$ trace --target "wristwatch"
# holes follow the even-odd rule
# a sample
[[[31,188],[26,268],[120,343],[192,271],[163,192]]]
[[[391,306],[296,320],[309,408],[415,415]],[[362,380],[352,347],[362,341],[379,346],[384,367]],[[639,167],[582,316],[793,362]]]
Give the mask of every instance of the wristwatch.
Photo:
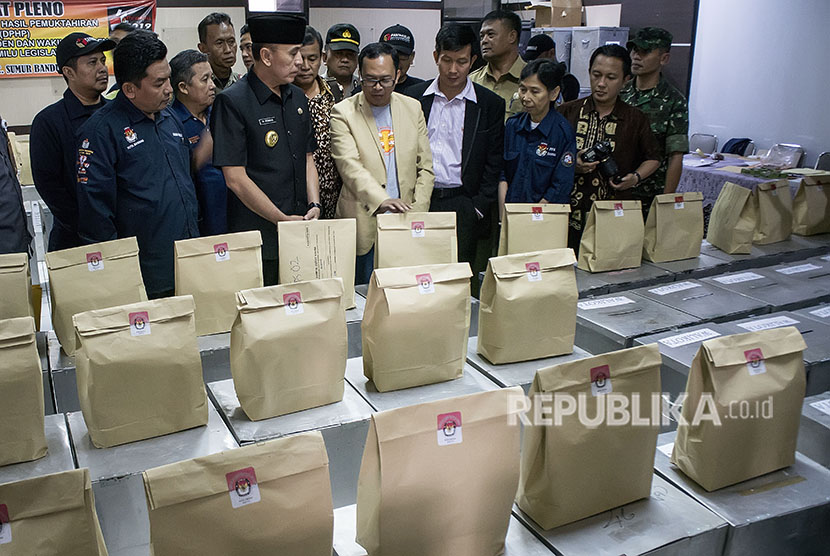
[[[636,176],[637,180],[636,184],[634,185],[637,185],[641,183],[642,179],[640,175],[637,171],[635,171],[632,173]]]
[[[312,202],[308,204],[307,209],[307,210],[311,210],[313,208],[318,208],[322,213],[322,208],[323,208],[321,204],[316,202]]]

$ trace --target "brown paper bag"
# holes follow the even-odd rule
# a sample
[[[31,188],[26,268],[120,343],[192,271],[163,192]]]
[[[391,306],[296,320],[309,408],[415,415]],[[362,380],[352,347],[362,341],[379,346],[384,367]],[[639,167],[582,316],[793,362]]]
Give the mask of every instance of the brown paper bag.
[[[578,293],[573,266],[575,259],[572,249],[563,248],[544,251],[490,258],[481,291],[478,331],[478,352],[494,364],[500,364],[568,354],[573,351]]]
[[[699,192],[658,194],[652,203],[645,225],[643,259],[654,262],[667,262],[699,257],[704,226],[703,209],[703,194]]]
[[[561,248],[567,247],[570,206],[566,204],[546,204],[542,205],[525,203],[505,203],[499,241],[499,256]]]
[[[364,373],[381,392],[451,380],[461,377],[466,358],[470,319],[470,282],[471,272],[468,262],[454,264],[408,267],[375,270],[369,284],[364,318],[361,324]]]
[[[520,486],[517,501],[519,507],[545,529],[551,529],[650,496],[653,467],[659,425],[661,384],[660,377],[661,357],[657,344],[650,344],[542,369],[537,372],[529,392],[532,405],[551,409],[572,401],[574,413],[568,415],[562,410],[561,422],[526,424],[524,429]],[[614,405],[626,404],[627,414],[615,415],[608,413],[612,396],[621,400]],[[588,419],[600,421],[592,427],[579,417],[581,410]],[[535,415],[538,408],[533,406],[528,415]]]
[[[0,254],[0,319],[9,319],[18,317],[35,316],[31,296],[31,278],[28,255],[24,253],[13,253],[11,254]]]
[[[358,482],[357,507],[357,540],[368,552],[368,556],[495,556],[503,553],[513,500],[518,482],[520,429],[518,422],[510,424],[515,399],[524,395],[521,387],[515,387],[453,398],[372,414]]]
[[[757,218],[757,211],[751,200],[751,190],[730,182],[726,182],[723,187],[712,210],[706,239],[711,244],[729,254],[750,254]]]
[[[375,245],[375,268],[387,268],[423,265],[456,263],[458,259],[457,252],[456,215],[451,212],[409,212],[382,214],[377,215],[377,239]]]
[[[107,556],[108,552],[105,546],[94,504],[94,497],[90,480],[89,470],[84,468],[0,485],[0,554],[11,556]]]
[[[590,210],[579,248],[578,268],[592,272],[600,272],[639,267],[641,263],[644,240],[644,226],[640,201],[618,201],[594,201]]]
[[[0,421],[0,466],[35,460],[47,455],[47,448],[44,427],[44,396],[41,364],[35,341],[35,330],[33,317],[26,316],[4,320],[0,320],[0,410],[2,414]]]
[[[143,473],[150,524],[151,553],[155,556],[180,556],[188,554],[203,556],[332,556],[333,513],[327,454],[321,433],[316,431],[257,444],[152,469]]]
[[[231,331],[230,362],[236,392],[241,406],[250,420],[259,420],[341,401],[344,393],[344,378],[348,348],[347,327],[342,306],[343,284],[339,277],[242,291],[237,294],[238,316]]]
[[[793,233],[805,236],[826,233],[830,233],[830,175],[822,175],[824,176],[806,177],[802,179],[793,202]]]
[[[77,313],[143,301],[147,299],[139,264],[137,240],[133,237],[95,244],[60,251],[45,253],[46,263],[49,270],[50,290],[52,305],[52,319],[56,335],[65,353],[72,355],[76,348],[72,318]]]
[[[75,314],[74,321],[78,344],[76,356],[76,375],[80,404],[91,440],[96,447],[108,447],[163,435],[207,424],[208,417],[207,399],[202,378],[201,360],[195,332],[193,297],[181,296]]]
[[[706,490],[711,491],[747,480],[794,464],[801,409],[805,393],[806,379],[802,352],[807,346],[796,327],[781,328],[722,337],[703,342],[692,363],[686,389],[688,397],[684,401],[671,461]],[[696,414],[718,417],[694,420]],[[740,418],[743,411],[750,418]]]
[[[343,309],[355,308],[354,289],[356,246],[356,219],[334,219],[328,220],[278,222],[279,262],[279,283],[284,284],[338,277],[342,279],[344,288]]]
[[[175,295],[193,295],[196,308],[195,312],[196,332],[199,336],[230,331],[236,315],[236,292],[241,290],[262,287],[263,283],[261,251],[262,239],[259,231],[244,232],[177,241],[174,243],[175,257]]]
[[[752,196],[752,201],[755,206],[757,218],[753,239],[754,244],[768,244],[786,240],[791,236],[793,225],[793,216],[792,197],[787,180],[780,180],[776,182],[768,182],[757,185]]]

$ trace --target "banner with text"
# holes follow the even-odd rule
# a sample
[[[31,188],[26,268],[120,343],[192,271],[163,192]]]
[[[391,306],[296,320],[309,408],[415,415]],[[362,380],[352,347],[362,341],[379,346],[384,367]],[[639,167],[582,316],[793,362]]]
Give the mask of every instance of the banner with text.
[[[97,38],[105,38],[115,26],[121,23],[129,23],[139,28],[153,30],[155,21],[156,0],[65,0],[59,1],[15,0],[0,0],[0,78],[54,76],[59,73],[55,61],[55,49],[62,38],[73,32],[83,32]]]

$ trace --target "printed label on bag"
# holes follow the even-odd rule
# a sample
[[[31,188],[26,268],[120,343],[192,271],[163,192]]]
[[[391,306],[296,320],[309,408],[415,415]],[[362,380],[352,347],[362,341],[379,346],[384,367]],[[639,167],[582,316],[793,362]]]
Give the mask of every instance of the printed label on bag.
[[[217,263],[218,262],[229,261],[230,255],[227,243],[220,243],[214,245],[214,250]]]
[[[610,377],[610,369],[608,365],[603,365],[603,366],[593,368],[590,370],[591,388],[592,393],[595,397],[601,394],[608,394],[612,392],[612,387]]]
[[[425,227],[424,222],[411,222],[411,233],[413,238],[421,238],[425,237]]]
[[[738,324],[738,326],[748,331],[753,332],[772,329],[799,324],[799,321],[785,316],[781,316],[777,317],[767,318]]]
[[[776,269],[776,272],[787,275],[789,275],[812,271],[813,270],[820,270],[822,267],[813,264],[807,263],[779,269]]]
[[[300,292],[285,293],[283,296],[285,311],[286,315],[296,315],[304,313],[304,308]]]
[[[683,196],[677,196],[675,197],[674,208],[675,210],[679,210],[684,209],[685,205]]]
[[[670,348],[675,348],[680,347],[694,343],[703,341],[720,336],[721,335],[717,332],[708,328],[705,328],[682,334],[672,336],[659,340],[660,343]]]
[[[132,336],[137,336],[150,335],[151,331],[148,312],[139,312],[129,313],[130,332]]]
[[[451,413],[439,414],[437,418],[437,441],[439,446],[444,446],[458,444],[462,443],[463,439],[462,434],[462,421],[460,412],[453,412]]]
[[[701,284],[685,281],[647,290],[651,293],[662,296],[672,293],[678,292],[694,288],[701,287]]]
[[[527,275],[528,281],[541,281],[542,277],[540,263],[536,262],[531,262],[526,264]]]
[[[615,203],[614,206],[614,213],[615,217],[620,217],[624,216],[624,212],[623,205],[622,203]]]
[[[7,507],[5,504],[0,504],[0,545],[10,543],[12,540],[12,536],[9,515]]]
[[[717,277],[713,279],[722,284],[733,284],[756,280],[764,278],[763,276],[753,272],[746,272],[727,276]]]
[[[828,307],[822,307],[822,308],[811,311],[810,310],[810,314],[817,316],[821,318],[825,318],[830,317],[830,306],[826,306]]]
[[[810,405],[814,408],[830,416],[830,399],[826,400],[822,400],[810,403]]]
[[[777,196],[778,195],[777,190],[777,185],[773,183],[773,184],[770,185],[770,189],[771,193],[773,196]]]
[[[578,308],[584,310],[590,310],[602,308],[605,308],[635,303],[635,301],[624,296],[619,296],[617,297],[613,297],[601,299],[595,299],[578,302]]]
[[[422,295],[425,294],[431,294],[435,293],[434,284],[432,280],[431,274],[424,274],[416,275],[416,280],[418,285],[419,291]]]
[[[746,357],[748,373],[753,376],[760,374],[766,373],[766,369],[764,361],[764,357],[760,348],[744,351],[745,357]]]
[[[86,258],[89,272],[92,272],[102,270],[104,269],[104,264],[101,252],[92,252],[86,254]]]
[[[261,498],[256,476],[253,466],[226,474],[226,478],[232,506],[235,509],[248,505],[259,502]]]
[[[543,221],[543,210],[541,206],[535,206],[531,208],[532,212],[532,221]]]

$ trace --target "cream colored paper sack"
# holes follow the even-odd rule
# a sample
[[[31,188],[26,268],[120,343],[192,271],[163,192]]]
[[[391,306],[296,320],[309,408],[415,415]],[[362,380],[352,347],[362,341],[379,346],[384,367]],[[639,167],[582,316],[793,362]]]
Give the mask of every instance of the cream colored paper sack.
[[[370,281],[363,321],[361,322],[364,375],[373,382],[377,390],[383,392],[456,379],[462,376],[465,363],[470,322],[470,283],[471,271],[468,263],[451,264],[375,270]]]
[[[580,244],[577,268],[592,272],[600,272],[639,267],[641,263],[644,240],[644,226],[640,201],[594,201],[588,216]]]
[[[71,355],[75,353],[76,343],[72,318],[77,313],[143,301],[147,299],[138,259],[139,248],[135,237],[122,239],[53,252],[48,252],[45,256],[49,274],[53,324],[56,334],[65,353]]]
[[[29,316],[0,320],[0,415],[0,466],[35,460],[47,455],[47,448],[44,427],[44,397],[42,372],[39,355],[36,347],[34,320]]]
[[[567,247],[570,206],[566,204],[547,204],[543,205],[524,203],[506,203],[500,233],[498,254],[499,256]]]
[[[332,278],[237,292],[238,316],[231,331],[230,363],[235,389],[241,406],[250,420],[260,420],[341,401],[344,393],[344,378],[348,348],[347,327],[341,304],[343,286],[341,278]]]
[[[31,279],[28,255],[24,253],[0,254],[0,319],[6,319],[29,316],[34,316],[34,312],[31,297]]]
[[[538,370],[529,392],[532,407],[528,415],[534,415],[538,405],[553,408],[559,402],[564,407],[573,400],[575,413],[561,416],[561,423],[525,425],[522,452],[521,478],[517,500],[519,507],[545,529],[552,529],[650,496],[657,436],[659,432],[661,382],[660,377],[661,357],[657,344],[649,344]],[[612,397],[624,397],[631,420],[614,424],[608,409]],[[603,416],[594,428],[580,421],[580,411],[591,419]],[[553,401],[541,401],[540,395],[553,396]],[[645,422],[634,423],[634,417]]]
[[[344,288],[343,309],[355,308],[354,287],[356,248],[356,219],[327,219],[323,220],[278,222],[279,262],[279,283],[284,284],[338,277],[342,279]]]
[[[230,331],[236,315],[236,292],[245,289],[262,287],[263,281],[261,251],[262,240],[259,230],[177,241],[174,243],[175,257],[175,292],[177,296],[192,295],[195,303],[196,334],[200,336]]]
[[[369,556],[495,556],[503,553],[513,500],[518,483],[520,430],[514,408],[521,406],[516,400],[524,395],[520,386],[459,397],[372,414],[358,481],[357,506],[357,542],[367,550]]]
[[[188,555],[211,556],[332,556],[333,513],[327,454],[321,433],[316,431],[248,446],[149,470],[143,473],[150,524],[151,553],[155,556],[181,556]]]
[[[84,468],[0,485],[0,554],[7,556],[108,556],[105,546],[94,504],[94,497],[90,480],[89,470]]]
[[[375,245],[375,268],[389,268],[422,265],[454,263],[458,262],[457,249],[456,216],[454,212],[409,212],[405,213],[377,214],[377,237]]]
[[[207,399],[202,378],[201,360],[195,332],[193,299],[190,295],[162,299],[76,314],[74,320],[78,341],[76,357],[76,375],[80,404],[91,440],[96,447],[108,447],[172,433],[206,424],[208,419]]]
[[[826,233],[830,233],[830,175],[807,177],[802,178],[793,202],[793,233],[804,236]]]
[[[692,363],[686,389],[688,396],[684,402],[671,461],[706,490],[713,491],[792,465],[795,460],[796,443],[806,382],[802,352],[807,346],[796,328],[787,327],[723,337],[703,342]],[[729,413],[745,401],[760,418],[748,419],[730,418]],[[696,412],[711,417],[694,423]],[[715,424],[714,413],[720,425]]]
[[[726,182],[723,187],[716,201],[711,214],[706,238],[709,243],[728,254],[750,254],[757,220],[757,210],[751,199],[752,190],[730,182]]]
[[[757,185],[752,195],[752,201],[756,208],[757,220],[752,243],[759,244],[768,244],[786,240],[791,236],[793,225],[793,216],[792,197],[787,180],[780,180],[776,182],[768,182]]]
[[[563,248],[544,251],[490,258],[481,291],[478,330],[478,353],[494,364],[499,364],[543,358],[572,353],[574,341],[578,292],[573,266],[575,259],[572,249]]]
[[[699,257],[703,236],[704,221],[703,214],[703,194],[699,192],[658,194],[652,203],[645,225],[643,259],[654,262],[668,262]]]

